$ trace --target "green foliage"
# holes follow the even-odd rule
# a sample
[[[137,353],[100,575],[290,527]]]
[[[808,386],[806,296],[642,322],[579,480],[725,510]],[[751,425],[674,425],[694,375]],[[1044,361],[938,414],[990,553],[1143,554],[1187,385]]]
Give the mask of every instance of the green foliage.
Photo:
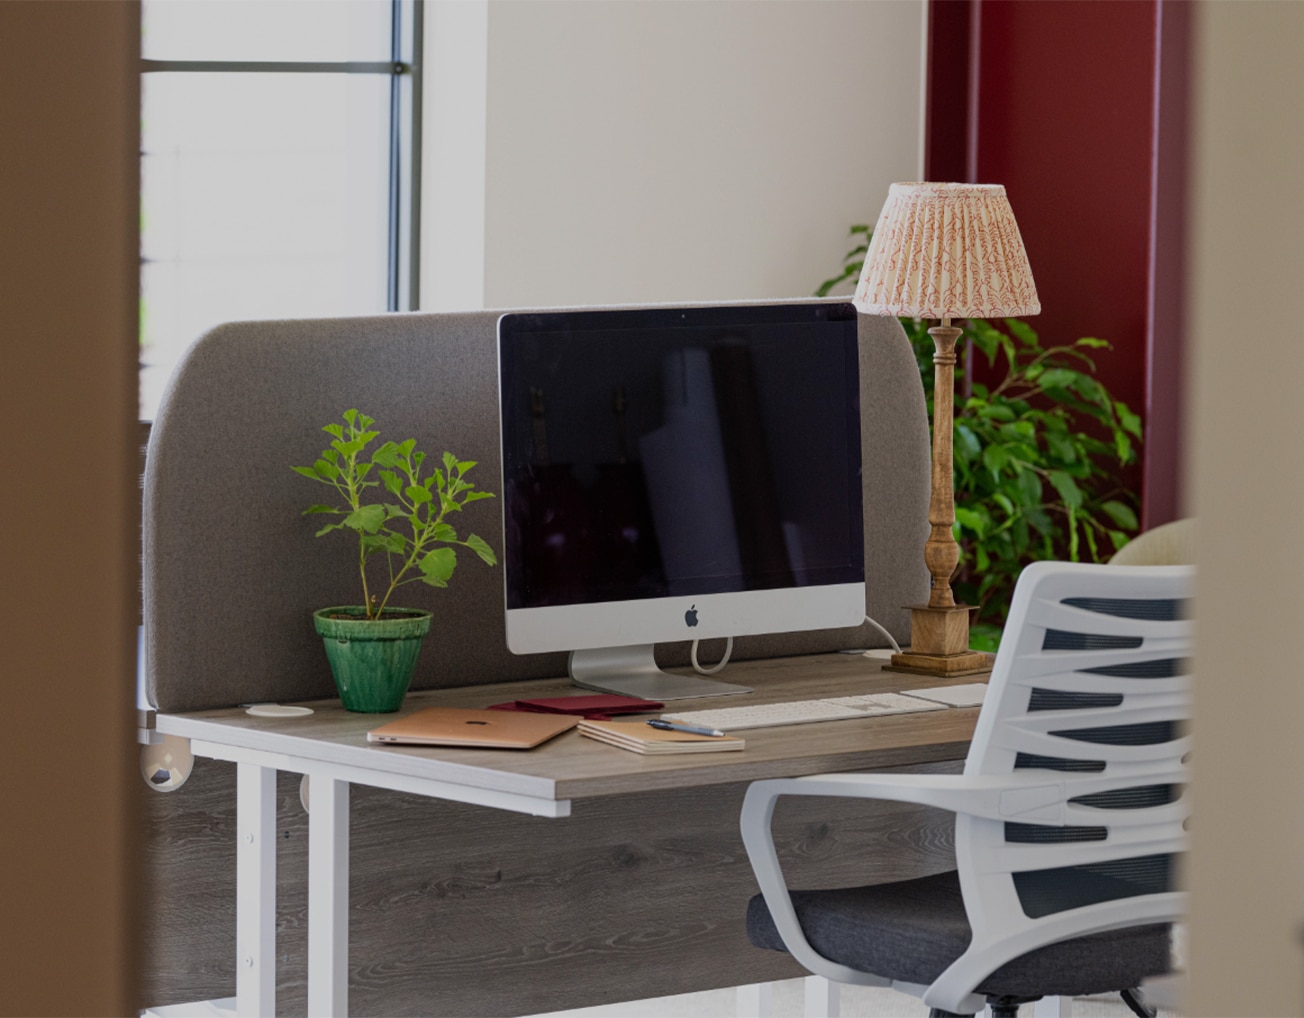
[[[843,257],[843,265],[838,274],[824,281],[813,295],[819,297],[827,296],[836,288],[847,282],[853,285],[858,281],[873,229],[867,224],[857,224],[850,227],[850,235],[858,243]]]
[[[491,492],[479,491],[464,476],[476,465],[474,461],[460,461],[448,451],[443,454],[443,467],[421,476],[425,454],[415,450],[414,438],[400,443],[385,441],[366,460],[363,454],[380,433],[371,429],[375,420],[352,409],[343,414],[344,424],[332,423],[322,428],[333,439],[312,466],[291,468],[304,477],[333,488],[342,505],[314,504],[303,514],[344,517],[317,530],[318,538],[335,530],[352,530],[358,537],[358,564],[368,618],[379,618],[398,586],[417,581],[446,588],[456,566],[455,544],[471,549],[489,566],[496,564],[496,556],[488,544],[474,533],[462,540],[444,517],[475,501],[494,497]],[[367,564],[377,552],[385,553],[389,585],[380,599],[369,591]],[[383,488],[391,500],[382,502],[364,501],[371,489]]]
[[[1088,336],[1063,345],[1044,347],[1035,331],[1022,320],[1007,319],[999,326],[980,320],[968,321],[961,343],[971,341],[975,360],[980,356],[1000,379],[989,385],[966,379],[962,364],[957,365],[954,423],[955,534],[961,550],[960,565],[952,581],[958,599],[979,607],[979,621],[970,632],[975,649],[995,649],[1018,575],[1026,564],[1037,559],[1104,561],[1138,529],[1135,495],[1117,486],[1117,469],[1133,462],[1141,435],[1141,419],[1094,378],[1093,351],[1110,348],[1108,342]],[[934,345],[926,322],[901,319],[921,372],[931,425],[934,378],[932,363]],[[853,226],[851,232],[866,239],[846,255],[842,272],[824,283],[816,295],[825,295],[843,282],[858,279],[869,234],[868,227]]]

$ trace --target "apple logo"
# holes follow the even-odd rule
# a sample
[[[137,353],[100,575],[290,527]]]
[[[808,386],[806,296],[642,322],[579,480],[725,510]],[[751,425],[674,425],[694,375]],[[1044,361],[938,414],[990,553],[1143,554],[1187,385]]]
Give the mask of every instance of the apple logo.
[[[698,623],[697,612],[694,604],[685,613],[684,619],[687,626],[690,627],[695,627]]]

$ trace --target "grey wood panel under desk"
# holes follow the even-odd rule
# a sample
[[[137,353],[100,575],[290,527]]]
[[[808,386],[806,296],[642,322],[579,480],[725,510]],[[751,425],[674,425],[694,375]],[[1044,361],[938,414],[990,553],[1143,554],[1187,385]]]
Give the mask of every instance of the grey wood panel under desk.
[[[756,889],[734,820],[747,784],[743,783],[581,800],[569,819],[546,819],[355,786],[351,797],[350,1010],[353,1015],[490,1016],[534,1013],[802,975],[788,956],[750,947],[744,932],[744,906]],[[159,795],[148,792],[150,893],[144,932],[144,1004],[157,1005],[231,995],[235,978],[235,766],[200,759],[191,780],[177,794]],[[788,799],[775,814],[781,854],[796,886],[868,883],[935,872],[952,866],[951,815],[899,804]],[[282,775],[278,786],[278,1014],[305,1015],[307,817],[297,803],[298,776]],[[907,770],[958,771],[963,763],[955,760]]]

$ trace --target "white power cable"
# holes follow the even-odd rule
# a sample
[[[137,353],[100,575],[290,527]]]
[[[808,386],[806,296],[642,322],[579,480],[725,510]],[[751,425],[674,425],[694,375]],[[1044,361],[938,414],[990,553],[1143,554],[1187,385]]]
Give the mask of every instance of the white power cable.
[[[730,659],[733,647],[733,637],[729,635],[723,657],[717,664],[709,668],[703,668],[698,662],[698,645],[700,641],[695,639],[692,643],[690,656],[692,664],[696,672],[705,675],[715,674],[723,669]]]
[[[871,617],[866,614],[865,620],[885,636],[893,648],[895,653],[902,653],[901,648],[891,634],[884,627]]]
[[[700,674],[707,675],[718,673],[725,667],[730,659],[733,647],[733,637],[729,636],[727,640],[725,650],[721,660],[709,668],[705,668],[700,665],[698,658],[698,648],[700,641],[695,639],[692,643],[690,654],[693,669]],[[890,632],[870,616],[866,615],[865,620],[882,634],[889,642],[895,653],[902,653],[901,648]]]

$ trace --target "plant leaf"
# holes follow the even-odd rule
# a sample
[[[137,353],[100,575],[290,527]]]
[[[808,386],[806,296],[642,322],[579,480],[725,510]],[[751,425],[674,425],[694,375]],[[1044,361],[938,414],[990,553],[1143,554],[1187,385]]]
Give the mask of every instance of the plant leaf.
[[[986,419],[991,419],[1006,422],[1012,422],[1016,419],[1016,415],[1010,406],[1003,404],[990,404],[983,407],[979,412],[979,416]]]
[[[1004,324],[1011,334],[1024,345],[1035,349],[1040,346],[1038,334],[1024,321],[1017,319],[1005,319]]]
[[[980,538],[985,535],[987,519],[984,514],[971,509],[956,506],[955,511],[955,519],[956,523],[972,531]]]
[[[387,467],[394,468],[400,465],[399,461],[398,448],[394,442],[388,440],[372,454],[372,462]]]
[[[435,525],[433,529],[432,537],[436,540],[444,542],[454,542],[458,540],[455,529],[449,524],[441,522]]]
[[[368,534],[375,534],[385,522],[387,515],[387,511],[384,505],[376,504],[362,505],[355,511],[349,514],[343,522],[347,526],[355,530],[364,531]]]
[[[1082,504],[1083,496],[1080,488],[1069,474],[1061,470],[1054,470],[1049,473],[1049,480],[1060,496],[1065,505],[1071,510],[1075,510]],[[1074,514],[1070,511],[1070,525],[1074,520]],[[1070,541],[1075,545],[1074,537],[1070,534]]]
[[[1071,369],[1063,368],[1052,368],[1042,373],[1039,380],[1040,384],[1045,388],[1067,388],[1075,384],[1080,378],[1085,377],[1081,373]]]
[[[1101,505],[1101,510],[1107,514],[1120,529],[1137,531],[1139,523],[1135,513],[1128,505],[1116,500],[1108,500]]]
[[[297,473],[310,479],[317,481],[324,480],[314,468],[301,466],[295,466],[290,468]]]
[[[1009,453],[1006,447],[1002,445],[989,445],[983,451],[982,457],[984,466],[994,474],[999,474],[1009,461]]]
[[[1077,450],[1073,441],[1064,434],[1049,433],[1045,436],[1048,449],[1056,458],[1066,463],[1071,463],[1077,460]]]
[[[1042,488],[1040,479],[1034,471],[1024,469],[1020,471],[1017,477],[1018,493],[1020,497],[1020,502],[1025,506],[1034,506],[1040,503],[1042,495]]]
[[[955,438],[954,451],[966,459],[974,459],[982,453],[982,444],[972,430],[965,425],[957,424],[955,430]]]
[[[324,513],[333,514],[338,514],[342,511],[336,507],[320,504],[315,504],[304,510],[301,515],[318,514]]]
[[[485,563],[491,566],[495,565],[497,561],[495,553],[489,545],[481,538],[478,535],[472,534],[467,539],[465,543],[467,547],[471,548]]]
[[[1114,408],[1121,427],[1136,438],[1142,438],[1141,423],[1141,417],[1130,410],[1126,404],[1120,401],[1115,401]]]
[[[1100,562],[1100,557],[1094,528],[1087,526],[1083,528],[1083,532],[1090,551],[1092,562]]]
[[[446,586],[456,567],[456,555],[454,549],[447,546],[434,550],[422,557],[418,564],[423,576],[423,580],[432,585],[441,587]]]

